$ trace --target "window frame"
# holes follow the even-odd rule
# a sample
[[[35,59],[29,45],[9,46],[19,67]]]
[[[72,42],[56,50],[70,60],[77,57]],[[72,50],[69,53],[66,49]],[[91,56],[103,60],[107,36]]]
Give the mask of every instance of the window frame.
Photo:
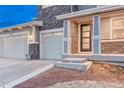
[[[110,39],[114,39],[113,40],[117,39],[121,40],[119,39],[124,39],[124,37],[122,38],[113,38],[114,29],[112,28],[114,28],[113,25],[113,21],[116,20],[124,19],[124,16],[122,15],[120,16],[118,16],[110,18],[111,22],[110,20],[111,28]],[[120,29],[119,27],[118,29]],[[122,29],[124,29],[123,27]]]
[[[91,31],[93,30],[92,29],[92,25],[90,24],[84,24],[80,25],[80,50],[81,52],[88,51],[92,51],[91,47],[92,45],[91,41],[92,43],[91,38],[91,33],[93,32],[91,32],[90,33],[90,36],[88,37],[82,37],[83,33],[82,30],[83,32],[82,27],[85,26],[90,26],[90,30]],[[89,48],[85,49],[87,48],[83,49],[82,43],[83,45],[82,41],[83,43],[82,39],[84,38],[89,38],[91,40],[89,42]],[[89,31],[85,31],[85,32],[89,32]],[[88,44],[88,43],[86,43],[84,44]]]
[[[42,5],[42,8],[45,9],[49,7],[53,6],[55,5]]]

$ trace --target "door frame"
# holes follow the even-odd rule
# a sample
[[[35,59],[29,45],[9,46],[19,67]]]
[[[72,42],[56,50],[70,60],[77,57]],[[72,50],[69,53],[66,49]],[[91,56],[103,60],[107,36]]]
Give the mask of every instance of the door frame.
[[[92,46],[91,48],[92,44],[92,39],[91,41],[92,35],[92,31],[91,33],[92,29],[92,24],[90,23],[88,24],[84,24],[80,25],[80,42],[79,40],[80,46],[80,52],[91,52],[92,50]],[[90,38],[89,36],[90,40],[90,44],[89,42],[90,46],[89,49],[83,49],[82,42],[82,37],[83,39],[82,34],[82,27],[84,26],[88,26],[89,24],[90,28]],[[85,37],[83,38],[87,38],[89,37]]]

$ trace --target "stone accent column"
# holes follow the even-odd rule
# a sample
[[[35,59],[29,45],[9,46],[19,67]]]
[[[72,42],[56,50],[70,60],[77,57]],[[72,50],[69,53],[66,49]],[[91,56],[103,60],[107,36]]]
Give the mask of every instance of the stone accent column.
[[[39,59],[40,52],[39,47],[39,39],[38,41],[39,37],[38,35],[40,34],[38,34],[39,32],[38,33],[39,29],[37,29],[37,26],[32,26],[32,33],[31,34],[32,42],[29,43],[29,54],[32,60],[33,59]]]
[[[63,39],[63,54],[68,54],[68,37],[69,25],[69,21],[68,20],[64,20],[63,27],[64,29],[63,34],[64,32]]]
[[[29,54],[31,57],[31,59],[39,59],[40,52],[39,47],[39,43],[35,44],[37,43],[32,43],[34,44],[29,44]]]
[[[93,18],[93,27],[92,40],[92,48],[93,54],[101,54],[101,48],[100,35],[100,16],[98,15],[94,15]]]

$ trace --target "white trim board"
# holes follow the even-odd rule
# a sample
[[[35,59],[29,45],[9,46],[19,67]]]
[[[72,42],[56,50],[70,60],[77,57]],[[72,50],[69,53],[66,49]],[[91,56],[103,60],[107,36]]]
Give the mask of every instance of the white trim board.
[[[71,45],[71,39],[70,41],[71,33],[71,28],[72,30],[71,25],[71,21],[68,20],[67,26],[68,25],[67,38],[63,38],[63,39],[67,39],[68,45],[67,43],[68,48],[67,46],[68,51],[67,49],[67,54],[71,54],[71,49],[70,51],[71,47],[70,49]],[[63,34],[63,36],[64,36],[64,35]]]
[[[110,6],[105,6],[94,8],[84,10],[70,13],[56,16],[57,19],[66,19],[78,17],[85,16],[89,15],[94,14],[105,12],[112,11],[116,10],[123,9],[124,7],[123,5],[108,5]]]
[[[52,33],[59,32],[63,31],[63,28],[60,28],[56,29],[52,29],[44,30],[40,31],[40,35],[42,33]]]
[[[55,5],[42,5],[42,9],[45,9],[50,7]]]
[[[121,42],[119,41],[124,42],[124,39],[111,39],[107,40],[101,40],[101,42]]]
[[[1,38],[6,37],[13,36],[22,35],[29,35],[27,34],[31,31],[21,31],[19,32],[12,32],[12,34],[11,36],[11,32],[9,32],[5,34],[1,34],[0,37],[3,37]]]
[[[7,27],[0,29],[0,32],[6,30],[10,30],[14,28],[22,27],[35,25],[38,26],[43,26],[43,25],[42,21],[31,21],[33,22],[29,22],[16,25]]]

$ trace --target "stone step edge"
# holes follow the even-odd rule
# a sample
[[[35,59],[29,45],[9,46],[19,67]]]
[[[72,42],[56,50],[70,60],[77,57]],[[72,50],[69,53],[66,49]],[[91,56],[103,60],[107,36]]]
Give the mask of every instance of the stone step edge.
[[[90,61],[88,61],[84,63],[71,63],[65,62],[67,63],[63,62],[59,62],[55,63],[55,67],[60,67],[61,68],[74,70],[83,71],[87,71],[90,67],[92,64],[92,62]],[[70,67],[69,68],[69,66],[70,66]]]
[[[73,62],[77,63],[75,62],[79,63],[82,63],[88,60],[86,59],[88,58],[66,58],[61,60],[64,62],[70,62],[75,63]]]

